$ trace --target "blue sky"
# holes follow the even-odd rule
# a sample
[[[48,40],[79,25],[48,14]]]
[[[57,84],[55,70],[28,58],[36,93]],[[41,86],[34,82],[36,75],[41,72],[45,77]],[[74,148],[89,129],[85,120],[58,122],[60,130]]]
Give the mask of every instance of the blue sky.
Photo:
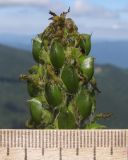
[[[33,0],[0,0],[0,34],[5,34],[28,35],[34,35],[38,33],[43,31],[46,26],[50,23],[48,20],[49,16],[48,12],[50,8],[51,9],[59,14],[63,11],[68,9],[68,5],[71,7],[71,11],[68,17],[72,17],[78,26],[80,32],[89,33],[93,33],[93,39],[98,39],[123,40],[128,39],[128,0],[37,0],[39,1]]]

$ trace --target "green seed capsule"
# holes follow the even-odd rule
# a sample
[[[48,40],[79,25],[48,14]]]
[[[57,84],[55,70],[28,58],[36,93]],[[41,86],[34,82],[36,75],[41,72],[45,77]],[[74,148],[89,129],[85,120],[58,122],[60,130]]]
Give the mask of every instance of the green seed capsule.
[[[92,114],[95,113],[96,109],[96,96],[94,91],[92,94],[91,92],[91,96],[92,106],[92,112],[91,110]]]
[[[42,42],[40,38],[38,37],[37,37],[33,39],[33,43],[32,52],[34,60],[38,63],[40,63],[40,54],[42,47]]]
[[[39,83],[42,83],[40,79],[40,75],[38,74],[32,74],[29,76],[29,80],[27,82],[27,87],[29,95],[32,97],[38,96],[40,93],[41,91],[42,93],[42,87],[40,87],[41,84]]]
[[[29,69],[28,73],[29,71],[29,73],[35,75],[33,74],[37,75],[38,78],[43,76],[44,74],[44,69],[42,65],[34,65]]]
[[[60,89],[56,84],[52,84],[48,83],[45,85],[45,96],[47,100],[48,103],[52,106],[56,106],[60,105],[63,99],[63,97]]]
[[[42,94],[41,92],[38,96],[34,97],[36,99],[42,103],[42,107],[46,108],[48,104],[43,92],[42,90]]]
[[[64,112],[60,112],[59,116],[58,117],[58,128],[61,129],[74,129],[76,127],[75,120],[74,116],[73,115],[70,111],[66,111]]]
[[[47,110],[43,108],[42,111],[42,117],[41,117],[43,122],[45,126],[49,125],[52,121],[53,120],[53,116],[52,113]]]
[[[28,104],[30,111],[31,116],[33,120],[34,122],[35,120],[35,123],[39,124],[41,120],[42,116],[42,106],[41,102],[34,98],[32,99],[27,101],[28,103]]]
[[[90,124],[89,124],[84,128],[89,129],[105,129],[107,127],[105,125],[101,125],[95,122]]]
[[[76,98],[76,105],[78,109],[80,114],[83,118],[87,118],[91,113],[92,107],[92,101],[90,95],[90,93],[84,89],[82,89]]]
[[[72,66],[66,65],[67,66],[63,66],[65,67],[63,68],[61,76],[62,80],[69,92],[74,93],[76,93],[78,91],[79,83],[78,77],[75,71]]]
[[[41,91],[38,87],[39,86],[37,86],[31,82],[27,82],[27,88],[28,92],[31,97],[35,97],[39,95]]]
[[[62,44],[56,41],[53,41],[52,46],[51,44],[50,55],[50,59],[53,66],[57,69],[61,68],[63,66],[64,62],[65,55],[64,54],[64,49],[62,45],[60,45]]]
[[[38,72],[38,65],[34,65],[27,71],[31,74],[37,74]]]
[[[81,49],[82,49],[83,52],[84,50],[85,55],[88,55],[90,53],[91,47],[91,35],[87,34],[81,34],[80,40],[79,44]]]
[[[94,73],[94,58],[89,56],[88,57],[84,57],[83,55],[79,57],[80,68],[83,74],[83,75],[87,80],[87,81],[91,80],[92,77]]]

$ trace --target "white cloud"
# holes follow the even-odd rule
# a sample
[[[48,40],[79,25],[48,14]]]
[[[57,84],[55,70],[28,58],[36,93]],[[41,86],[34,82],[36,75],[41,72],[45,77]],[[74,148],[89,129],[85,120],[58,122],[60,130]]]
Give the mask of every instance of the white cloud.
[[[120,27],[120,25],[118,24],[113,24],[112,27],[112,29],[118,30]]]
[[[39,1],[35,0],[0,0],[0,5],[25,5],[29,4],[36,5],[48,5],[50,2],[50,0],[37,0]]]
[[[74,7],[75,11],[81,13],[85,12],[89,12],[92,11],[92,6],[87,3],[86,1],[80,0],[75,0]]]
[[[111,10],[102,6],[92,3],[88,0],[75,0],[71,2],[67,3],[63,0],[0,0],[0,4],[1,6],[6,5],[4,6],[11,4],[9,5],[11,6],[7,7],[0,8],[0,33],[10,33],[12,32],[18,34],[33,34],[42,32],[44,29],[51,22],[47,20],[50,16],[48,13],[49,9],[56,12],[58,15],[62,12],[67,10],[69,5],[71,7],[71,11],[68,15],[68,17],[70,17],[74,20],[78,27],[80,33],[93,33],[93,37],[96,38],[116,38],[114,39],[125,38],[125,40],[128,36],[128,22],[125,17],[120,16],[121,14],[122,13],[116,10]]]
[[[110,10],[110,9],[102,7],[104,6],[95,5],[88,2],[90,1],[84,0],[75,0],[74,2],[74,6],[73,11],[74,9],[74,15],[79,16],[84,16],[96,18],[115,18],[119,17],[119,16],[118,12]]]

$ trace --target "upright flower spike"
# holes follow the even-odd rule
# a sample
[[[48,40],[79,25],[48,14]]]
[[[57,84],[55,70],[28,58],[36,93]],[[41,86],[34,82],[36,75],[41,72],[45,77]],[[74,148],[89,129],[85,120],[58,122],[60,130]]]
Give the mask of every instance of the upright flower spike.
[[[70,18],[66,18],[66,16],[70,11],[70,7],[69,10],[58,15],[52,11],[48,11],[51,17],[48,19],[52,21],[48,26],[43,32],[38,34],[33,40],[32,47],[32,54],[36,64],[29,69],[27,75],[21,75],[20,78],[22,80],[26,80],[27,82],[28,93],[32,99],[28,100],[28,104],[30,112],[31,117],[27,120],[26,125],[27,128],[58,129],[99,129],[106,127],[95,122],[99,119],[103,118],[107,118],[111,116],[108,112],[107,114],[101,113],[97,115],[95,114],[96,110],[96,92],[101,93],[97,86],[96,80],[94,77],[94,57],[90,56],[91,46],[91,34],[81,34],[78,32],[78,28],[74,21]]]

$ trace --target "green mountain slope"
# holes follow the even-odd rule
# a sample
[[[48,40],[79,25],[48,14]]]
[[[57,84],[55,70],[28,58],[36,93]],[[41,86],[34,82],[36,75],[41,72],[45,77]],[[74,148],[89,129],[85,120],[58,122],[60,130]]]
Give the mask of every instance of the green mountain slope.
[[[19,81],[19,76],[21,73],[25,73],[31,65],[35,64],[34,63],[31,54],[25,51],[12,48],[6,46],[0,45],[0,56],[1,54],[0,63],[0,128],[20,128],[24,127],[24,122],[25,120],[28,116],[28,111],[26,105],[26,98],[28,98],[28,96],[25,83],[21,81]]]
[[[103,65],[98,68],[100,68],[100,72],[98,73],[96,73],[97,80],[100,88],[102,92],[101,94],[97,96],[97,109],[98,111],[109,112],[111,111],[113,115],[112,118],[106,121],[107,120],[103,121],[108,124],[110,128],[128,128],[128,123],[127,125],[128,120],[128,116],[127,118],[128,112],[128,74],[128,70],[124,70],[113,66],[111,65]]]
[[[18,78],[21,73],[26,73],[27,71],[35,62],[33,61],[32,54],[26,51],[12,48],[6,46],[0,45],[0,56],[1,54],[0,63],[0,128],[24,128],[24,124],[25,120],[29,117],[29,112],[27,107],[26,100],[30,98],[29,97],[27,93],[26,84],[26,83],[19,80]],[[101,121],[102,124],[106,124],[109,128],[128,128],[128,123],[127,125],[128,117],[127,119],[128,109],[128,82],[128,71],[123,69],[118,68],[111,65],[96,65],[95,75],[96,75],[98,86],[102,92],[101,94],[97,95],[97,112],[112,112],[113,116],[108,120]]]

